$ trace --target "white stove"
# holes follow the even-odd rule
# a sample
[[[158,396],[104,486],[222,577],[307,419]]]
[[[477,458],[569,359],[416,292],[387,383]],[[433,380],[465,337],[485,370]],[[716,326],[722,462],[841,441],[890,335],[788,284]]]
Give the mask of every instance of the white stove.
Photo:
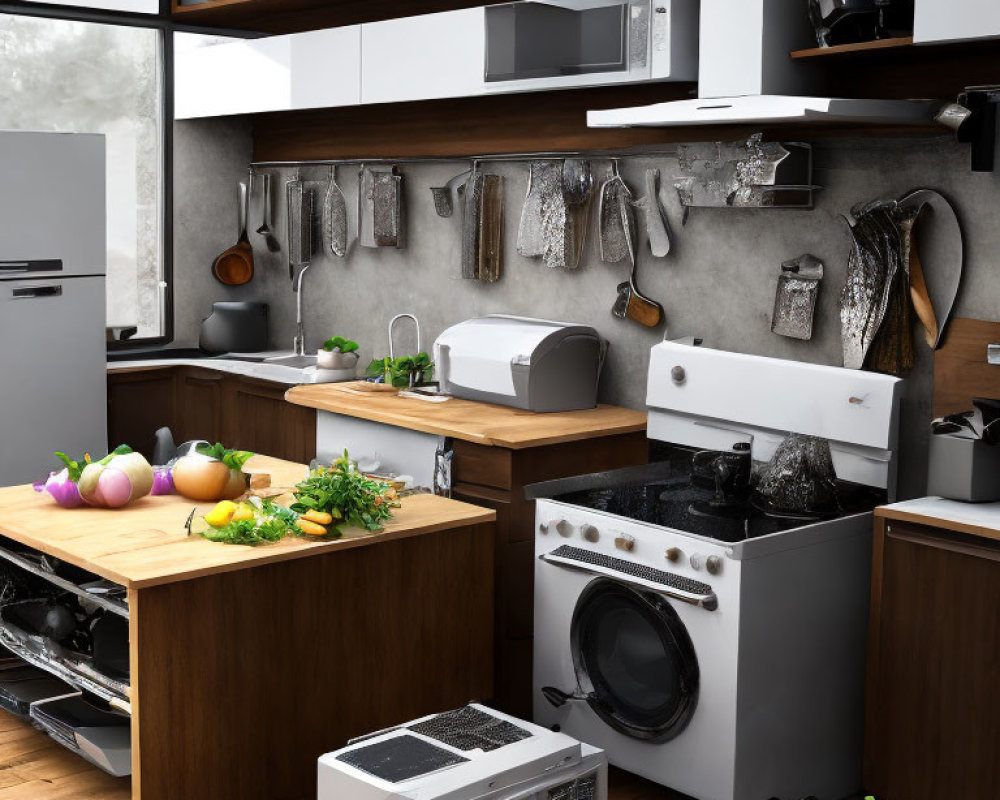
[[[735,354],[666,341],[653,349],[649,377],[650,437],[662,443],[664,459],[651,465],[536,485],[536,535],[534,719],[605,750],[611,763],[702,800],[794,800],[809,795],[834,800],[859,789],[872,508],[893,495],[900,381],[883,375]],[[804,513],[760,504],[732,464],[769,462],[789,432],[827,439],[837,481],[819,482],[829,505]]]

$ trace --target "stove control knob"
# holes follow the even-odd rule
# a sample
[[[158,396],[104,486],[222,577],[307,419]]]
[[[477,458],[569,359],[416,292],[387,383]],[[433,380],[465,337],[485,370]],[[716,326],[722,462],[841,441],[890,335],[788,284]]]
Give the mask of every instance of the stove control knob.
[[[592,543],[596,543],[600,537],[600,532],[594,525],[586,524],[581,527],[580,532],[583,539]]]
[[[628,552],[632,552],[635,547],[635,539],[633,536],[626,534],[617,534],[614,542],[616,548]]]
[[[708,557],[706,560],[706,568],[709,573],[713,575],[718,575],[722,570],[723,560],[718,556],[713,555]]]
[[[675,365],[670,371],[671,379],[675,385],[682,385],[686,379],[686,373],[685,368],[679,365]]]
[[[705,557],[701,554],[695,554],[691,555],[689,560],[691,568],[695,570],[701,570],[705,565]]]
[[[675,563],[679,561],[683,552],[678,547],[671,547],[666,550],[665,556],[668,561]]]
[[[565,520],[559,520],[554,523],[550,523],[550,526],[554,527],[559,534],[561,536],[565,538],[571,537],[574,531],[574,526],[569,522]]]

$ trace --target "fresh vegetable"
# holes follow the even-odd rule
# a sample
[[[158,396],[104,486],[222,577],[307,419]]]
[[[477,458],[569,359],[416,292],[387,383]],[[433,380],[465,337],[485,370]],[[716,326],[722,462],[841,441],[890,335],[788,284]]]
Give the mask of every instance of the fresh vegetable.
[[[174,492],[174,484],[171,470],[166,467],[154,467],[154,479],[151,494],[155,496],[173,494]]]
[[[328,513],[311,509],[302,514],[302,519],[322,525],[330,525],[333,521],[333,516]]]
[[[44,484],[35,484],[36,490],[48,492],[59,505],[69,508],[78,507],[82,501],[92,506],[107,508],[119,508],[150,493],[154,483],[154,471],[144,457],[126,445],[122,445],[98,461],[91,461],[89,454],[76,461],[61,451],[54,454],[66,464],[65,470],[51,474]]]
[[[357,351],[360,348],[358,343],[339,336],[335,336],[324,342],[322,349],[329,352],[338,351],[344,354]]]
[[[215,528],[222,527],[229,523],[232,519],[237,506],[231,500],[223,500],[216,505],[204,518],[207,523]]]
[[[304,534],[312,536],[324,536],[328,534],[327,528],[319,524],[302,517],[296,523],[297,528]]]
[[[186,497],[200,501],[216,501],[226,499],[233,499],[244,493],[247,487],[247,476],[243,474],[242,467],[255,454],[245,451],[226,449],[220,442],[213,446],[207,445],[200,446],[195,453],[184,456],[177,461],[173,469],[173,480],[176,491]]]
[[[304,516],[310,512],[325,512],[339,523],[358,526],[370,531],[383,531],[383,522],[391,518],[396,496],[395,490],[386,483],[360,473],[350,460],[345,449],[344,455],[329,468],[319,468],[311,472],[308,478],[297,485],[292,510]]]
[[[306,533],[334,538],[340,536],[339,531],[330,532],[314,523],[301,520],[298,514],[269,500],[253,498],[247,503],[235,504],[225,500],[202,519],[211,526],[199,532],[203,537],[216,542],[254,546],[276,542],[288,536]]]
[[[433,376],[434,365],[426,352],[421,352],[413,356],[401,356],[394,359],[389,357],[373,360],[367,368],[366,373],[370,378],[380,378],[386,383],[395,387],[403,387],[430,382]]]
[[[59,472],[52,472],[45,482],[36,482],[32,487],[38,492],[48,492],[58,505],[64,508],[75,508],[83,504],[77,485],[74,481],[69,478],[69,471],[67,467]]]

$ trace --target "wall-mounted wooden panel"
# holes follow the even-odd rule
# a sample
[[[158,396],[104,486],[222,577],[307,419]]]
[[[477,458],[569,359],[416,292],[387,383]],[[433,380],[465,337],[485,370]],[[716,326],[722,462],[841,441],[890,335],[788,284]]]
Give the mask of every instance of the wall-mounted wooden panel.
[[[987,364],[987,345],[1000,343],[1000,322],[958,318],[951,320],[941,347],[934,353],[934,383],[933,412],[936,417],[972,409],[972,399],[978,397],[993,398],[1000,397],[1000,366]]]

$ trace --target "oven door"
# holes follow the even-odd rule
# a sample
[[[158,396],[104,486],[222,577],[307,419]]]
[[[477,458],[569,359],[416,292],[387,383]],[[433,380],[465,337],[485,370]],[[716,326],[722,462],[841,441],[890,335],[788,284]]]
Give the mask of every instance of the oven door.
[[[668,600],[660,594],[635,588],[613,578],[599,577],[589,583],[579,597],[573,614],[571,628],[571,647],[578,688],[572,699],[584,699],[603,721],[617,731],[635,739],[661,741],[673,739],[684,730],[696,709],[699,686],[699,666],[688,631]]]

